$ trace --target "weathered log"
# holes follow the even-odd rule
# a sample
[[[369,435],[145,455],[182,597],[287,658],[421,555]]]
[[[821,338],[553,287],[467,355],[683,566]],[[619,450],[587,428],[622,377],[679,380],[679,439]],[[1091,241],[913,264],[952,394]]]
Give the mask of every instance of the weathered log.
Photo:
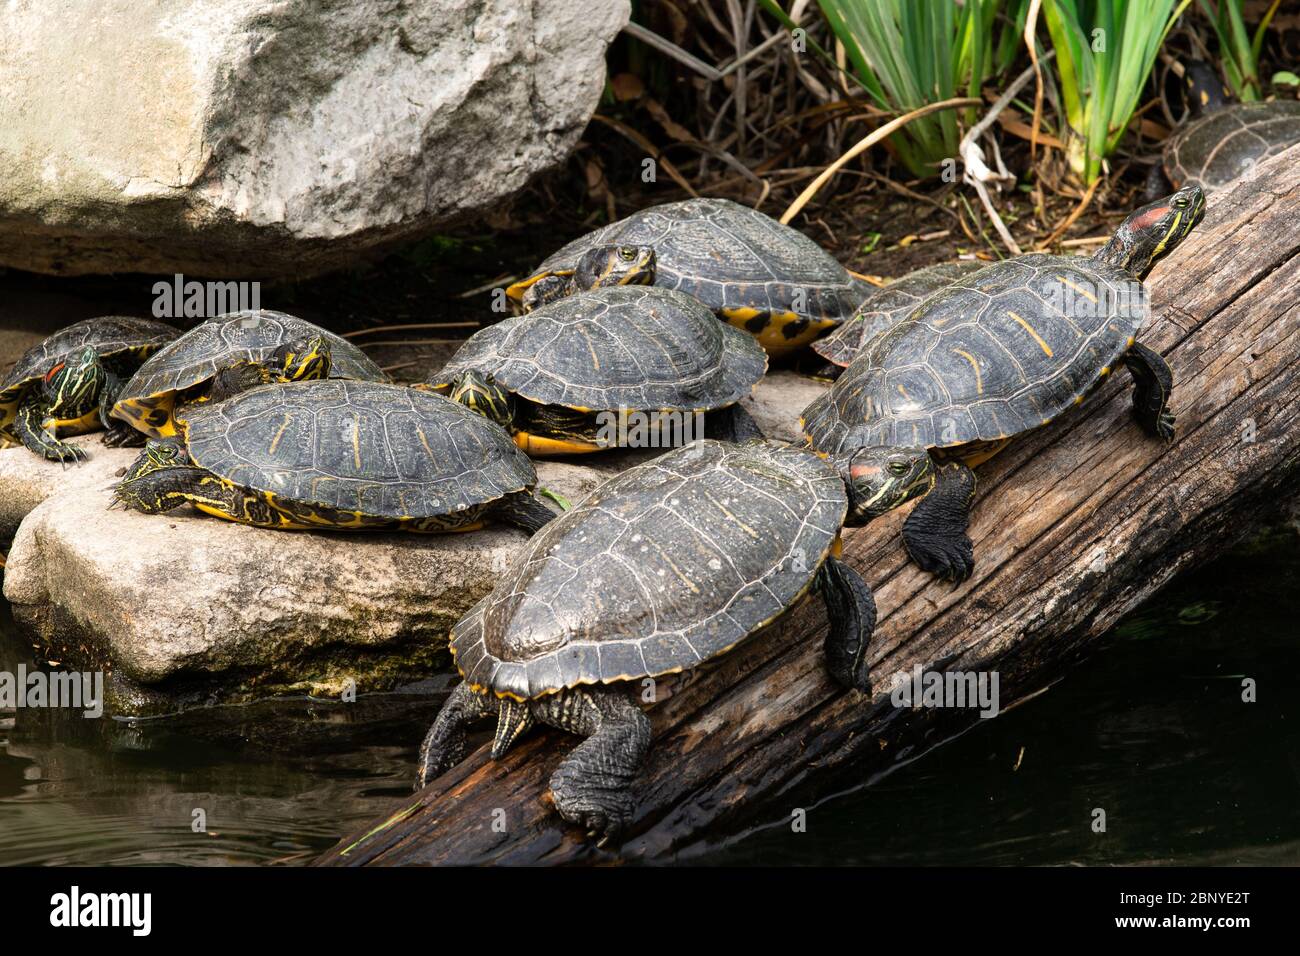
[[[1145,436],[1130,415],[1131,390],[1122,374],[1053,425],[1018,441],[978,471],[981,484],[971,531],[979,563],[972,579],[957,588],[935,581],[908,563],[899,539],[900,514],[845,535],[845,554],[875,588],[881,615],[871,654],[877,688],[871,698],[835,688],[824,671],[821,642],[826,627],[820,602],[809,602],[650,710],[656,737],[638,787],[634,821],[616,846],[597,849],[544,805],[547,778],[574,740],[556,732],[538,732],[499,762],[490,761],[485,745],[377,825],[345,839],[321,860],[326,864],[603,862],[681,858],[760,821],[788,818],[795,792],[806,802],[811,789],[864,782],[975,722],[975,711],[901,709],[890,702],[891,675],[920,667],[999,673],[1002,709],[1044,688],[1081,657],[1113,624],[1179,572],[1214,555],[1300,492],[1300,146],[1261,167],[1254,181],[1211,197],[1206,221],[1151,276],[1156,315],[1141,339],[1166,357],[1174,371],[1178,438],[1165,448]]]

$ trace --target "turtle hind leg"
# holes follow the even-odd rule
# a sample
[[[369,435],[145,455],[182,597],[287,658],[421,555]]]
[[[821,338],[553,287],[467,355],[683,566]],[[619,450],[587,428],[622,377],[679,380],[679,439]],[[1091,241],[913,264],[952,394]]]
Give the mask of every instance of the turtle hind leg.
[[[1171,441],[1175,433],[1175,416],[1168,410],[1173,383],[1172,373],[1167,364],[1160,355],[1139,343],[1134,343],[1122,357],[1134,380],[1135,387],[1134,391],[1133,414],[1147,433],[1165,441]]]
[[[522,491],[507,496],[500,501],[495,510],[495,516],[500,520],[520,528],[532,535],[539,531],[558,515],[539,501],[531,492]]]
[[[602,844],[622,830],[631,819],[634,807],[631,788],[652,739],[649,720],[627,691],[601,686],[582,686],[530,702],[536,720],[587,738],[568,754],[550,778],[550,794],[559,815],[570,824],[579,825]]]
[[[949,580],[960,582],[969,578],[974,568],[973,545],[966,532],[969,525],[969,515],[976,485],[974,473],[964,464],[954,460],[937,468],[935,486],[915,507],[904,523],[902,533],[904,544],[912,560],[924,570]]]
[[[87,452],[78,446],[59,440],[52,430],[46,427],[47,415],[41,404],[29,395],[19,409],[11,429],[30,451],[48,460],[66,464],[84,461],[88,456]]]
[[[856,571],[834,557],[829,557],[818,572],[817,585],[826,606],[829,628],[825,643],[827,666],[835,680],[843,686],[869,694],[871,690],[867,659],[867,651],[877,618],[876,607],[871,589]]]
[[[704,437],[717,440],[737,443],[766,437],[750,413],[736,402],[732,406],[705,413]]]
[[[490,695],[473,690],[468,683],[462,682],[452,692],[442,707],[419,749],[416,789],[422,789],[432,780],[463,760],[468,750],[466,729],[472,724],[495,713],[497,701]]]

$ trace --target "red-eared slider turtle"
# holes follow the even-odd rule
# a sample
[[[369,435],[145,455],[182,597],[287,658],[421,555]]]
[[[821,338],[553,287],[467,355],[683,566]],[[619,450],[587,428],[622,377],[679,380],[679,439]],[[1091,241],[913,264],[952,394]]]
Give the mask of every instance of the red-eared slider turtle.
[[[761,440],[736,444],[706,440],[665,454],[604,482],[574,509],[558,517],[528,543],[493,590],[452,628],[451,648],[463,680],[445,704],[420,749],[418,780],[420,787],[465,757],[467,725],[478,718],[497,715],[493,757],[499,757],[536,721],[588,738],[566,757],[549,781],[555,807],[565,819],[607,837],[622,827],[631,815],[630,785],[650,742],[650,726],[630,690],[641,693],[641,680],[693,668],[730,650],[793,606],[812,587],[825,600],[830,626],[825,647],[830,674],[840,684],[868,692],[867,649],[877,616],[870,589],[854,571],[833,556],[851,496],[832,464],[807,450]]]
[[[698,198],[649,208],[571,242],[542,263],[532,275],[506,289],[511,301],[526,309],[591,286],[653,282],[658,287],[678,290],[697,298],[727,322],[754,335],[773,357],[798,350],[827,330],[846,320],[871,289],[806,236],[762,213],[728,200]]]
[[[988,264],[981,261],[958,261],[937,264],[914,271],[871,293],[861,304],[850,319],[827,336],[812,343],[812,349],[829,363],[813,373],[818,377],[833,380],[850,363],[864,343],[893,327],[930,295]]]
[[[176,407],[205,399],[217,379],[219,397],[268,379],[278,381],[306,380],[325,377],[387,383],[388,378],[375,363],[350,342],[314,324],[285,313],[267,310],[232,313],[214,318],[195,327],[145,362],[122,390],[113,408],[113,415],[150,437],[159,438],[176,434],[174,415]]]
[[[87,454],[82,448],[57,439],[59,434],[79,434],[102,427],[108,431],[103,441],[110,446],[129,444],[135,433],[108,417],[122,384],[146,358],[177,337],[178,330],[159,322],[134,317],[108,316],[81,321],[59,331],[25,352],[0,383],[0,439],[21,443],[38,455],[59,462],[83,461]]]
[[[1149,434],[1170,440],[1175,422],[1168,408],[1173,376],[1160,356],[1134,340],[1150,313],[1142,278],[1157,259],[1176,246],[1202,218],[1205,198],[1198,186],[1189,186],[1132,214],[1103,249],[1090,259],[1034,254],[995,263],[935,294],[897,326],[869,343],[830,389],[805,410],[800,422],[809,441],[818,451],[831,455],[856,488],[861,511],[850,519],[869,520],[925,494],[903,526],[903,539],[912,558],[925,570],[964,580],[973,570],[972,545],[966,533],[975,480],[970,468],[998,450],[1013,436],[1045,424],[1081,400],[1122,360],[1135,380],[1134,414]]]
[[[739,405],[766,371],[766,355],[752,338],[717,321],[704,305],[680,292],[650,287],[604,287],[559,299],[527,315],[502,321],[473,335],[442,370],[430,378],[428,386],[482,411],[511,430],[521,448],[536,455],[575,454],[621,446],[654,447],[690,442],[699,412],[711,437],[754,438],[759,430]]]
[[[1247,174],[1260,162],[1300,142],[1300,100],[1236,103],[1210,64],[1196,61],[1185,68],[1186,101],[1193,121],[1169,137],[1164,146],[1162,163],[1153,168],[1147,187],[1150,196],[1162,195],[1170,186],[1199,185],[1207,192],[1220,188]]]
[[[191,406],[180,421],[184,436],[151,440],[114,491],[117,501],[146,514],[164,513],[187,503],[216,516],[252,525],[282,529],[395,529],[420,532],[470,530],[490,516],[535,531],[554,515],[531,494],[537,473],[500,427],[445,397],[390,384],[340,380],[320,380],[259,386],[219,402]]]

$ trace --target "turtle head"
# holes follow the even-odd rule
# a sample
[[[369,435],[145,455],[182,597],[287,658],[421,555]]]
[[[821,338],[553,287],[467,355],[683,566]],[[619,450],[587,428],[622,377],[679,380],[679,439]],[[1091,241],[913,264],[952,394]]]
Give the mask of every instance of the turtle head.
[[[332,352],[330,344],[323,335],[314,334],[294,339],[280,346],[273,354],[271,360],[272,368],[288,382],[326,379],[332,371]]]
[[[924,447],[871,446],[857,449],[838,463],[848,494],[849,504],[846,525],[860,526],[928,492],[936,481],[933,460]]]
[[[48,370],[44,378],[42,388],[52,417],[60,419],[77,418],[93,409],[98,402],[108,375],[94,346],[86,346],[72,353]]]
[[[192,460],[183,442],[174,438],[148,440],[143,450],[114,489],[114,500],[133,510],[149,514],[162,513],[173,509],[188,500],[185,491],[202,471]]]
[[[572,277],[573,286],[580,291],[619,285],[652,285],[656,274],[656,255],[653,247],[632,245],[606,245],[590,249],[580,257]]]
[[[456,376],[450,383],[449,397],[509,430],[512,425],[515,410],[513,398],[508,391],[495,382],[492,376],[472,370],[468,370]]]
[[[1185,66],[1183,78],[1185,97],[1188,110],[1193,117],[1198,117],[1226,106],[1231,100],[1231,94],[1221,80],[1217,72],[1210,64],[1203,61],[1192,61]]]
[[[1203,218],[1205,210],[1205,196],[1199,185],[1191,184],[1172,194],[1138,209],[1123,222],[1112,239],[1094,257],[1095,261],[1104,262],[1122,269],[1138,279],[1142,279],[1156,262],[1179,244]]]

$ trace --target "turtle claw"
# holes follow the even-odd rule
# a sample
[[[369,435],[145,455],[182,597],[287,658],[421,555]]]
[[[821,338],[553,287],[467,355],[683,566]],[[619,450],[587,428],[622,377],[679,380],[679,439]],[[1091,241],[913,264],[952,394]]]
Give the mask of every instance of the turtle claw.
[[[930,539],[922,548],[917,541],[906,542],[909,554],[914,562],[923,570],[955,584],[964,582],[970,578],[974,569],[973,545],[969,537],[963,534],[960,538],[950,539]]]
[[[549,795],[555,810],[566,823],[581,828],[588,838],[595,840],[597,846],[603,846],[620,833],[630,820],[632,810],[630,797],[623,788],[611,791],[601,788],[572,786],[570,781],[559,778],[564,768],[560,768],[552,779]]]
[[[45,453],[48,460],[57,461],[66,469],[67,465],[80,463],[86,461],[89,457],[88,453],[81,447],[68,443],[60,443],[53,446]]]
[[[137,447],[143,445],[143,435],[129,428],[115,428],[105,432],[101,442],[107,447],[113,448],[126,447]]]
[[[1171,442],[1175,436],[1175,416],[1171,413],[1165,412],[1160,415],[1156,426],[1157,436],[1167,442]]]

